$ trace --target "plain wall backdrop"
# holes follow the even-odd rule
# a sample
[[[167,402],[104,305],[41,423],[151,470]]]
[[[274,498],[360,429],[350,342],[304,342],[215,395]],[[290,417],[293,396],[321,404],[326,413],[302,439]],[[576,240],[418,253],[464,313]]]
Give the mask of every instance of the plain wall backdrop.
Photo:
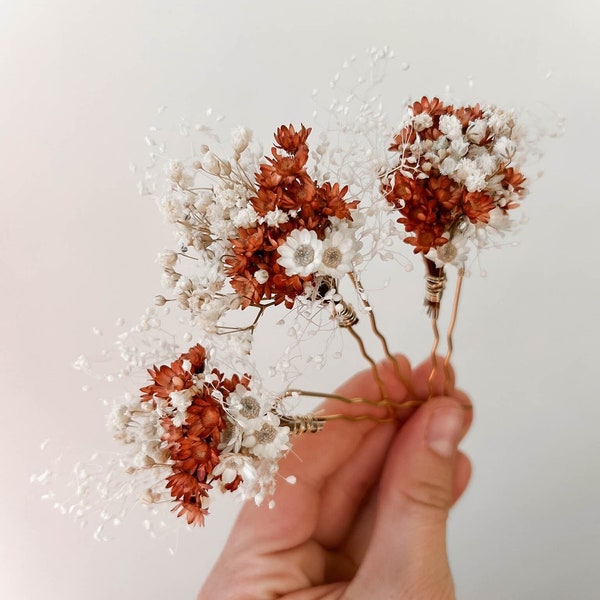
[[[455,363],[460,384],[476,403],[476,420],[464,446],[475,464],[471,487],[451,515],[449,543],[459,597],[463,600],[592,600],[600,596],[600,462],[598,358],[599,245],[598,142],[600,138],[599,5],[585,0],[507,0],[503,2],[308,1],[101,0],[0,0],[0,292],[2,467],[0,511],[0,597],[4,600],[62,599],[69,600],[193,598],[224,542],[238,506],[233,501],[217,499],[206,529],[176,534],[174,557],[166,551],[174,540],[150,540],[136,515],[105,545],[39,500],[40,488],[29,486],[29,474],[42,471],[50,457],[67,450],[82,459],[106,443],[104,408],[93,392],[82,394],[85,378],[70,368],[75,357],[97,346],[91,327],[104,329],[109,344],[117,317],[133,321],[161,288],[155,255],[171,238],[152,202],[137,195],[129,164],[145,162],[144,138],[159,105],[196,123],[210,106],[228,116],[230,124],[248,124],[270,142],[270,132],[282,123],[310,121],[312,88],[325,89],[344,59],[371,46],[389,45],[410,69],[398,69],[385,106],[392,114],[395,99],[440,93],[449,84],[466,100],[480,99],[500,104],[549,107],[567,117],[566,135],[545,143],[544,177],[535,183],[523,209],[530,221],[517,236],[520,245],[485,254],[486,279],[475,275],[466,282],[457,333]],[[414,300],[422,284],[417,272],[371,296],[393,347],[417,362],[429,352],[429,325]],[[359,362],[354,357],[315,376],[324,389],[342,381]],[[398,307],[405,307],[415,317],[399,327]],[[51,439],[47,453],[40,452],[39,442]],[[373,272],[373,285],[389,276]],[[266,348],[269,331],[260,342]]]

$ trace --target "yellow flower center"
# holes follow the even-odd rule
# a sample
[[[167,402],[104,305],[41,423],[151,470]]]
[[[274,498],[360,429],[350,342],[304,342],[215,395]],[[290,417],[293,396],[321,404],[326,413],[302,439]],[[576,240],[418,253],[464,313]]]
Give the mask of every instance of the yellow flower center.
[[[338,248],[334,247],[330,247],[324,251],[322,261],[324,266],[331,268],[337,268],[342,261],[342,253]]]
[[[445,263],[449,263],[453,261],[457,257],[458,251],[456,247],[452,242],[449,241],[437,249],[437,253],[438,259]]]
[[[311,245],[303,244],[298,247],[294,253],[294,260],[297,265],[302,266],[307,266],[313,262],[315,254]]]

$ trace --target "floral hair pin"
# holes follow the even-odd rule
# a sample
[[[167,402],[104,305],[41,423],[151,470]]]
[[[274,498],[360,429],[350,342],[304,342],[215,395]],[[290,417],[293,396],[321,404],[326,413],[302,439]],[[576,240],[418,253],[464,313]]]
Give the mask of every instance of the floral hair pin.
[[[126,451],[109,465],[109,474],[102,479],[83,466],[77,469],[80,494],[76,504],[63,509],[81,516],[100,498],[106,520],[120,520],[126,512],[122,499],[134,495],[153,509],[165,502],[190,524],[203,524],[212,489],[260,502],[272,497],[278,476],[278,460],[290,450],[292,436],[321,431],[330,420],[395,420],[399,410],[421,403],[406,380],[379,327],[362,276],[376,259],[412,267],[402,247],[422,256],[425,266],[425,303],[434,330],[429,394],[438,365],[438,322],[448,268],[457,268],[457,285],[447,336],[448,349],[443,364],[447,391],[451,385],[450,364],[461,285],[472,257],[514,229],[513,212],[527,192],[523,165],[533,148],[515,112],[488,105],[458,106],[427,97],[407,105],[401,126],[390,126],[369,88],[353,88],[348,102],[359,105],[352,115],[348,104],[332,104],[331,112],[339,129],[317,135],[308,126],[292,124],[278,126],[270,152],[265,153],[248,127],[232,129],[229,148],[224,151],[215,130],[201,126],[187,158],[170,157],[165,147],[150,140],[153,167],[142,182],[142,191],[154,197],[176,236],[177,247],[160,253],[163,291],[138,324],[118,337],[115,349],[126,364],[118,378],[137,382],[138,393],[127,393],[111,406],[108,426]],[[326,365],[332,339],[350,338],[370,368],[378,391],[376,398],[356,398],[294,386],[303,343],[316,334],[329,336],[322,352],[309,358],[318,367]],[[291,323],[292,343],[267,375],[258,371],[252,343],[267,314],[282,323]],[[369,324],[371,336],[409,391],[408,402],[394,403],[366,340],[359,332],[359,320]],[[301,398],[328,398],[355,408],[334,414],[312,413],[296,409]],[[166,333],[164,322],[173,307],[188,330],[184,335]],[[129,474],[128,485],[113,484],[116,468]],[[275,375],[283,377],[284,389],[270,391]],[[81,356],[76,366],[87,371],[89,361]],[[117,508],[106,508],[109,499]]]
[[[442,295],[446,284],[446,266],[458,268],[456,307],[470,247],[477,250],[490,244],[495,237],[502,236],[515,226],[510,214],[526,194],[525,178],[519,168],[523,157],[522,136],[514,114],[493,106],[466,106],[455,108],[438,100],[424,97],[410,106],[407,123],[395,137],[389,149],[398,155],[397,166],[383,176],[383,192],[386,198],[400,213],[398,220],[409,234],[403,241],[413,246],[413,253],[423,255],[426,271],[425,302],[432,320],[434,335],[432,358],[435,372],[437,346],[439,339],[437,323]],[[448,337],[448,354],[443,364],[448,371],[452,347],[452,330],[456,316],[455,308]]]

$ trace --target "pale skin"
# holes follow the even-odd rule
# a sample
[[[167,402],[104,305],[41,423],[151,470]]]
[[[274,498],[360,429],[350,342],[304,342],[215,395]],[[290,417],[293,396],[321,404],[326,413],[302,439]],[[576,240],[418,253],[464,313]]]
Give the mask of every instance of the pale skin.
[[[305,434],[295,439],[292,451],[281,461],[281,475],[294,475],[298,482],[294,485],[279,481],[273,509],[248,502],[243,508],[223,552],[198,595],[198,600],[393,600],[454,600],[455,592],[446,551],[446,525],[449,510],[466,489],[471,471],[469,459],[457,449],[472,422],[472,407],[467,395],[449,386],[453,390],[443,397],[443,369],[434,379],[433,397],[429,397],[428,379],[432,365],[427,362],[412,370],[405,357],[397,357],[402,376],[411,383],[415,395],[409,394],[404,384],[395,376],[390,360],[378,366],[391,398],[400,404],[415,399],[422,402],[418,407],[398,409],[396,423],[331,421],[319,434]],[[379,390],[369,370],[351,377],[338,391],[344,396],[377,399]],[[328,400],[322,406],[324,413],[369,414],[384,418],[387,412],[383,409]]]

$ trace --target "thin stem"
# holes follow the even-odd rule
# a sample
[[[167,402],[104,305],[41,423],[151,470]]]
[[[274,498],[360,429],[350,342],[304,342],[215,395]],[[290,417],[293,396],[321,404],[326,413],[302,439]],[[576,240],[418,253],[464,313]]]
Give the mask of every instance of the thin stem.
[[[438,319],[436,314],[431,316],[431,320],[434,338],[433,345],[431,351],[431,356],[432,368],[428,380],[429,399],[433,396],[433,384],[434,380],[437,370],[437,356],[436,354],[440,339],[440,337],[437,323]]]
[[[458,274],[452,312],[447,334],[447,352],[444,361],[444,371],[446,376],[444,386],[444,394],[449,395],[451,379],[450,365],[453,349],[453,333],[456,322],[462,284],[464,277],[464,268],[460,268]]]
[[[395,356],[390,352],[386,338],[380,331],[377,326],[373,309],[368,300],[366,293],[362,284],[353,272],[349,272],[349,276],[353,284],[368,315],[373,332],[377,336],[381,343],[386,357],[392,362],[394,370],[396,376],[405,386],[410,395],[414,396],[414,391],[409,380],[401,374],[398,362]]]
[[[323,392],[310,391],[299,389],[294,389],[290,388],[281,395],[281,399],[289,397],[298,396],[321,398],[326,398],[341,401],[350,404],[365,404],[377,407],[391,407],[395,409],[401,409],[420,405],[424,402],[420,400],[410,400],[399,403],[388,400],[373,401],[362,397],[355,397],[349,398],[340,394]]]
[[[382,418],[371,415],[357,415],[355,416],[343,414],[332,414],[330,415],[324,415],[319,418],[326,422],[328,421],[341,420],[345,420],[355,422],[363,421],[368,420],[374,421],[380,423],[391,423],[395,422],[395,418],[391,417]]]
[[[296,396],[300,396],[320,398],[325,398],[337,400],[350,404],[365,404],[378,407],[394,405],[395,404],[387,400],[382,400],[376,401],[370,400],[360,397],[355,397],[349,398],[335,393],[319,392],[309,391],[298,389],[288,389],[283,393],[282,398]]]
[[[369,363],[375,380],[379,388],[381,399],[385,401],[388,399],[388,394],[385,385],[380,377],[376,362],[373,359],[366,351],[363,341],[359,334],[355,331],[353,326],[345,327],[357,342],[362,355]]]
[[[218,335],[223,335],[233,333],[239,333],[245,331],[249,331],[253,333],[257,326],[260,319],[264,313],[266,309],[274,303],[267,304],[253,304],[249,306],[259,309],[257,314],[253,322],[249,325],[241,327],[219,325],[218,328],[224,331],[218,331]]]

